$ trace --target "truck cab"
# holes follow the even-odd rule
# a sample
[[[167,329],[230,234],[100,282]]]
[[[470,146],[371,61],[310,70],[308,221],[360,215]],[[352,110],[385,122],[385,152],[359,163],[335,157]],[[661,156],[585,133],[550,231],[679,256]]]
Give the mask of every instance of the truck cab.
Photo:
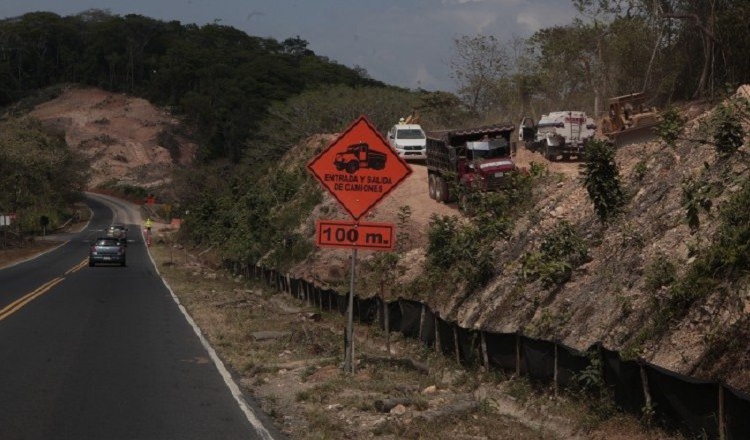
[[[507,139],[501,137],[493,139],[487,139],[466,142],[465,146],[457,148],[457,169],[461,183],[469,187],[484,190],[490,190],[499,189],[504,186],[505,178],[508,174],[516,169],[514,161],[510,158],[510,146]]]

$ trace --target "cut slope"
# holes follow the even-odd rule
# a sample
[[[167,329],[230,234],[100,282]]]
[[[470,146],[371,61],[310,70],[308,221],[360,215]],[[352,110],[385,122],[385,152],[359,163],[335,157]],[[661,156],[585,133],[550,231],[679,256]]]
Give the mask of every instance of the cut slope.
[[[30,114],[45,124],[63,131],[68,145],[75,151],[82,153],[91,162],[91,174],[90,189],[111,181],[144,187],[152,187],[165,183],[171,169],[192,163],[197,147],[181,135],[178,120],[143,99],[93,88],[69,87],[59,97],[36,107]]]

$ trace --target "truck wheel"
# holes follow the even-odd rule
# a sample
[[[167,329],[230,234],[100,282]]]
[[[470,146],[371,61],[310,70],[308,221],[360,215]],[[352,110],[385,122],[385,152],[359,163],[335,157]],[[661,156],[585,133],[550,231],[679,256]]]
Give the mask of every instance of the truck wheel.
[[[430,198],[434,200],[436,199],[436,190],[435,175],[433,174],[429,174],[428,179],[428,190]]]
[[[434,178],[435,192],[435,200],[439,202],[443,202],[444,200],[443,187],[443,180],[441,176],[435,176]]]
[[[346,171],[351,174],[355,173],[359,168],[359,163],[355,161],[353,161],[346,164]]]
[[[545,154],[546,158],[550,161],[555,161],[557,157],[553,148],[548,145],[547,144]]]
[[[441,176],[437,182],[436,180],[437,189],[440,192],[441,196],[439,200],[441,202],[446,203],[450,201],[450,197],[448,185],[447,181]]]

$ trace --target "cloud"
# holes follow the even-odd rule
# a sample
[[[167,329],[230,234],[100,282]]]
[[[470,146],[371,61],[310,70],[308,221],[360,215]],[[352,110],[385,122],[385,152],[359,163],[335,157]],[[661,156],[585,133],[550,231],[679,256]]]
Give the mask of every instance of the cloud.
[[[410,81],[411,87],[416,88],[421,88],[427,90],[431,89],[435,89],[444,84],[434,76],[430,72],[430,71],[425,64],[420,64],[416,67],[416,71]]]
[[[525,26],[529,31],[534,32],[542,28],[540,21],[537,14],[533,14],[528,12],[522,12],[517,15],[516,19],[516,23],[520,25]]]
[[[485,1],[486,0],[442,0],[442,4],[445,5],[452,5],[470,3],[481,3]]]
[[[490,12],[482,10],[464,10],[453,12],[453,20],[458,23],[463,23],[459,26],[453,27],[454,31],[458,30],[461,34],[479,34],[488,33],[497,23],[497,16],[494,12]]]

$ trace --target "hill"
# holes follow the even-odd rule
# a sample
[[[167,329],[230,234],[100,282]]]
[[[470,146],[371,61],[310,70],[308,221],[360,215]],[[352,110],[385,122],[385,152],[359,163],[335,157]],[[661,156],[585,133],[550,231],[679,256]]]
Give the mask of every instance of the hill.
[[[737,388],[748,391],[750,359],[746,351],[736,349],[750,334],[750,301],[746,279],[719,280],[713,288],[682,305],[670,296],[670,284],[686,275],[716,239],[720,226],[719,207],[741,192],[750,175],[746,145],[730,158],[719,157],[712,145],[682,139],[672,149],[659,140],[617,148],[616,158],[627,203],[622,214],[610,225],[601,225],[578,175],[578,163],[550,163],[540,155],[519,148],[517,159],[520,165],[544,164],[548,173],[535,184],[535,204],[528,214],[516,221],[510,239],[497,241],[494,253],[497,275],[485,288],[465,293],[458,286],[432,292],[415,290],[409,283],[421,281],[427,240],[426,233],[432,215],[455,216],[465,220],[455,206],[436,203],[427,196],[426,169],[414,163],[414,174],[375,210],[367,220],[398,222],[399,207],[408,206],[412,209],[405,228],[412,245],[400,259],[406,272],[388,292],[394,297],[408,294],[429,303],[433,309],[464,327],[509,332],[520,330],[528,335],[557,340],[583,350],[596,342],[683,374],[722,380]],[[65,130],[69,145],[91,155],[96,173],[95,182],[118,179],[149,187],[162,181],[164,171],[189,162],[191,143],[182,141],[178,161],[159,141],[160,132],[177,131],[175,120],[141,100],[90,89],[71,89],[55,100],[38,107],[32,114]],[[551,288],[538,280],[524,279],[521,268],[524,255],[539,251],[540,245],[564,220],[588,246],[587,262],[573,271],[570,281]],[[290,271],[294,275],[329,285],[345,285],[349,252],[317,249]],[[713,107],[695,102],[680,109],[687,121],[683,139],[704,139]],[[699,182],[715,208],[698,212],[699,225],[692,231],[686,219],[684,196],[690,182]],[[311,240],[315,218],[345,218],[335,202],[326,196],[297,230]],[[291,150],[283,160],[289,166],[304,167],[299,158],[309,157],[333,139],[334,135],[320,135]],[[666,261],[675,271],[660,285],[652,284]],[[366,266],[374,254],[361,253],[361,279],[367,279]],[[654,318],[669,312],[667,327],[655,325]],[[376,294],[375,287],[363,285],[361,292]]]
[[[412,213],[404,229],[413,245],[399,259],[404,275],[386,291],[393,298],[408,297],[426,302],[444,318],[456,321],[461,327],[500,332],[520,331],[527,335],[560,342],[584,351],[597,341],[629,358],[640,358],[673,371],[696,377],[723,380],[735,388],[750,391],[750,357],[743,347],[750,333],[750,297],[746,275],[729,278],[707,274],[696,275],[721,245],[723,206],[739,206],[741,219],[747,217],[747,202],[744,198],[750,176],[746,144],[730,157],[719,156],[711,141],[711,120],[716,110],[711,104],[697,102],[680,105],[679,112],[686,122],[681,138],[673,148],[658,140],[619,147],[615,154],[626,203],[621,215],[605,226],[599,221],[590,198],[579,177],[577,163],[550,163],[540,155],[520,147],[517,159],[520,165],[543,164],[548,173],[535,183],[533,208],[516,221],[510,239],[497,241],[493,252],[496,277],[484,288],[467,292],[461,285],[430,287],[424,269],[427,230],[431,215],[464,217],[454,206],[438,204],[427,196],[426,171],[422,165],[413,164],[414,175],[367,218],[373,221],[399,222],[399,207],[408,206]],[[524,259],[539,255],[544,242],[558,232],[561,225],[569,225],[577,241],[588,249],[585,263],[574,269],[568,282],[552,285],[525,275]],[[315,250],[307,260],[293,268],[291,274],[346,291],[345,276],[349,268],[348,251]],[[311,238],[316,218],[346,218],[334,201],[327,198],[300,227],[301,234]],[[379,294],[379,284],[373,282],[366,270],[375,255],[364,252],[357,273],[362,280],[355,291],[362,296]],[[692,214],[688,213],[686,197],[701,198],[711,209],[699,208]],[[295,149],[290,157],[311,157]],[[688,216],[693,215],[695,223],[691,227]]]
[[[91,165],[91,179],[88,186],[93,189],[108,183],[113,183],[151,188],[168,184],[171,171],[192,164],[196,153],[196,145],[186,137],[178,119],[144,99],[94,88],[70,86],[60,96],[36,107],[30,114],[48,126],[64,131],[66,142],[70,148],[86,157]]]

